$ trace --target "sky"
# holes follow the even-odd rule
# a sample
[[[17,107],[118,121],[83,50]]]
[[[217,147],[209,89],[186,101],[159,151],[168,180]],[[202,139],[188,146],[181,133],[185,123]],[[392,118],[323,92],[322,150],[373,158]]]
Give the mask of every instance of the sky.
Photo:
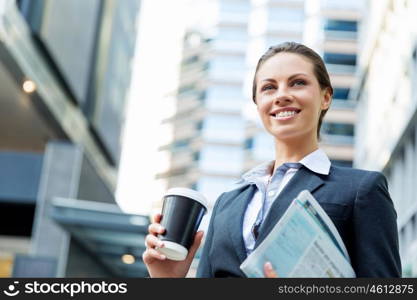
[[[168,138],[160,125],[162,119],[172,108],[171,94],[175,91],[178,79],[178,68],[181,56],[182,38],[187,11],[186,6],[186,0],[167,1],[163,0],[143,0],[138,21],[138,31],[136,52],[133,67],[132,80],[126,114],[126,120],[123,138],[123,146],[116,197],[118,203],[124,211],[139,214],[150,214],[152,209],[152,203],[161,198],[164,188],[155,181],[155,174],[166,161],[157,150],[162,138]]]
[[[175,93],[178,84],[184,32],[186,27],[203,30],[210,28],[215,19],[216,7],[216,1],[210,0],[142,0],[138,21],[137,43],[133,66],[132,80],[126,112],[126,119],[123,137],[123,146],[116,193],[116,199],[120,207],[126,212],[147,215],[154,213],[160,209],[152,205],[162,199],[166,187],[155,180],[155,174],[166,168],[170,158],[158,152],[158,148],[164,141],[168,142],[171,136],[167,129],[160,125],[163,118],[173,114],[175,110]]]

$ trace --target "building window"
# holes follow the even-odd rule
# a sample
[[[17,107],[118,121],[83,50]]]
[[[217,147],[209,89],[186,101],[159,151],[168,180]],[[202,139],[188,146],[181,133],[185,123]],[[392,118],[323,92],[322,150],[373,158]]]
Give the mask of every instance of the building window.
[[[222,193],[233,188],[234,184],[238,178],[233,178],[218,176],[211,176],[203,175],[199,177],[198,181],[193,184],[193,189],[197,190],[203,194],[210,202],[209,206],[214,205],[215,201],[218,197]],[[208,219],[207,221],[209,221],[209,217]]]
[[[271,135],[266,132],[259,132],[253,139],[253,146],[252,148],[253,158],[260,161],[265,161],[270,160],[274,158],[274,150],[275,148],[274,143],[274,139]]]
[[[200,92],[196,84],[194,83],[190,84],[189,84],[181,86],[178,91],[178,96],[181,97],[185,97],[193,95],[198,95]]]
[[[210,73],[213,78],[223,79],[226,80],[232,78],[236,78],[240,80],[245,71],[245,57],[242,55],[239,56],[223,55],[222,56],[218,55],[210,61]]]
[[[188,147],[190,143],[190,139],[186,139],[182,140],[179,140],[172,143],[171,148],[172,151],[176,151],[181,150]]]
[[[251,6],[249,1],[221,1],[220,3],[220,7],[221,11],[229,13],[231,13],[248,14],[251,10]]]
[[[199,63],[199,55],[193,55],[189,57],[185,59],[184,59],[182,64],[185,66],[186,66],[197,63],[198,61]]]
[[[206,92],[206,98],[207,108],[213,110],[225,111],[229,112],[240,112],[242,108],[242,103],[245,99],[240,86],[228,85],[224,85],[220,84],[218,85],[214,85],[209,87]]]
[[[349,93],[350,89],[348,88],[334,88],[333,93],[333,99],[343,100],[347,100],[348,98]]]
[[[342,31],[357,32],[358,28],[358,23],[355,21],[336,20],[328,19],[326,20],[325,21],[324,28],[325,30],[334,31]]]
[[[323,58],[325,63],[328,64],[337,64],[355,66],[356,64],[356,54],[347,54],[333,53],[325,52]]]
[[[213,115],[206,116],[203,132],[203,137],[208,140],[214,142],[243,142],[244,138],[244,134],[245,124],[244,120],[240,116],[226,115]]]
[[[302,24],[304,20],[304,11],[300,9],[296,9],[280,7],[271,7],[269,10],[270,15],[270,19],[276,22],[279,22],[283,24],[288,23],[298,23]]]
[[[200,152],[198,151],[194,153],[193,154],[193,161],[198,161],[200,158]]]
[[[411,219],[410,222],[412,229],[412,236],[415,238],[417,238],[417,229],[416,218],[417,218],[416,214],[414,214]]]
[[[324,122],[321,127],[321,131],[323,134],[332,135],[353,136],[354,136],[354,126],[353,124],[335,123]]]
[[[216,36],[216,40],[229,41],[241,41],[246,42],[248,38],[248,34],[247,33],[246,28],[234,27],[222,27],[218,32]]]
[[[243,149],[239,147],[234,147],[219,145],[206,145],[200,152],[199,166],[203,172],[213,172],[217,174],[238,174],[242,171],[243,157]]]
[[[249,138],[245,140],[244,145],[244,149],[252,149],[253,147],[253,138]]]
[[[281,7],[271,7],[268,12],[269,12],[268,24],[268,28],[274,30],[299,31],[303,31],[304,19],[304,11],[300,9],[287,8]]]

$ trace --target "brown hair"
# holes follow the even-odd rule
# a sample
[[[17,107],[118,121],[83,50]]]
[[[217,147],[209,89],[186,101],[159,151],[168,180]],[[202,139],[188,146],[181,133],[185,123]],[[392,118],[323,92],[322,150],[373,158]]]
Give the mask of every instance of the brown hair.
[[[265,61],[279,53],[283,52],[296,54],[301,55],[310,60],[313,65],[313,70],[316,77],[322,90],[328,89],[332,96],[333,94],[333,89],[331,84],[329,75],[322,59],[315,51],[305,45],[294,42],[285,42],[280,44],[272,46],[262,55],[257,64],[253,81],[252,94],[252,99],[256,105],[256,91],[257,87],[256,82],[256,76],[258,71]],[[320,130],[323,119],[328,109],[321,111],[317,131],[317,135],[319,139],[320,136]]]

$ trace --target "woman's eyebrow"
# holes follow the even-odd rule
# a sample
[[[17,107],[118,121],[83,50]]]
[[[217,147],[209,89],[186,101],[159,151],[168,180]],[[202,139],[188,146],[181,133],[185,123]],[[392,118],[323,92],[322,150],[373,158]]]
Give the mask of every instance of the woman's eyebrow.
[[[308,76],[308,74],[304,73],[298,73],[291,75],[288,79],[290,80],[294,78],[295,77],[296,77],[300,75]]]
[[[308,77],[308,75],[309,74],[305,73],[299,72],[301,73],[296,73],[292,75],[289,78],[288,76],[288,80],[290,80],[294,78],[295,77],[302,75]],[[260,80],[263,82],[269,82],[276,83],[276,80],[272,78],[267,78]]]
[[[269,78],[265,78],[267,79],[263,79],[262,82],[266,82],[264,81],[269,82],[275,83],[277,81],[275,79]]]

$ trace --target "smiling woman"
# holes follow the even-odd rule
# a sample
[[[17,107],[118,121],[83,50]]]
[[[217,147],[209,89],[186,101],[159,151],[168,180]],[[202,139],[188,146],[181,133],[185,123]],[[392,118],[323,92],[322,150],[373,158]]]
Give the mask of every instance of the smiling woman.
[[[303,190],[308,190],[316,199],[334,223],[344,242],[357,277],[399,277],[401,273],[396,217],[396,212],[388,192],[387,181],[382,173],[362,170],[332,165],[325,152],[318,147],[319,133],[322,121],[331,104],[333,91],[327,71],[321,57],[311,49],[301,44],[289,42],[272,47],[259,59],[253,82],[253,99],[265,129],[274,137],[275,160],[258,166],[242,175],[242,179],[236,188],[221,195],[214,206],[208,231],[197,273],[197,277],[245,277],[239,267],[246,258],[265,238],[282,216],[293,199]],[[169,261],[153,248],[163,246],[156,236],[165,231],[159,224],[162,215],[156,215],[146,240],[147,249],[142,256],[151,277],[184,277],[189,269],[192,259],[202,240],[202,231],[198,233],[185,261]],[[265,260],[264,277],[276,277],[280,270],[274,270],[273,265]]]
[[[331,85],[330,78],[326,69],[323,61],[319,55],[310,49],[300,44],[294,43],[285,43],[272,47],[270,47],[266,53],[261,57],[257,65],[253,82],[252,94],[252,98],[256,105],[257,89],[257,82],[260,76],[264,76],[270,74],[274,67],[281,67],[285,68],[282,75],[288,75],[288,85],[302,91],[306,91],[306,89],[300,87],[307,87],[311,90],[319,86],[321,91],[325,93],[326,97],[324,105],[321,109],[317,129],[317,137],[319,137],[320,129],[322,121],[330,105],[331,98],[333,94],[333,89]],[[273,85],[278,83],[272,78],[265,78],[259,81],[265,85],[261,89],[261,94],[267,90],[278,88]],[[276,57],[278,53],[291,56],[284,59]],[[301,70],[305,70],[308,72],[296,72],[297,69]],[[269,81],[270,85],[267,84]],[[262,68],[260,73],[261,66]]]

